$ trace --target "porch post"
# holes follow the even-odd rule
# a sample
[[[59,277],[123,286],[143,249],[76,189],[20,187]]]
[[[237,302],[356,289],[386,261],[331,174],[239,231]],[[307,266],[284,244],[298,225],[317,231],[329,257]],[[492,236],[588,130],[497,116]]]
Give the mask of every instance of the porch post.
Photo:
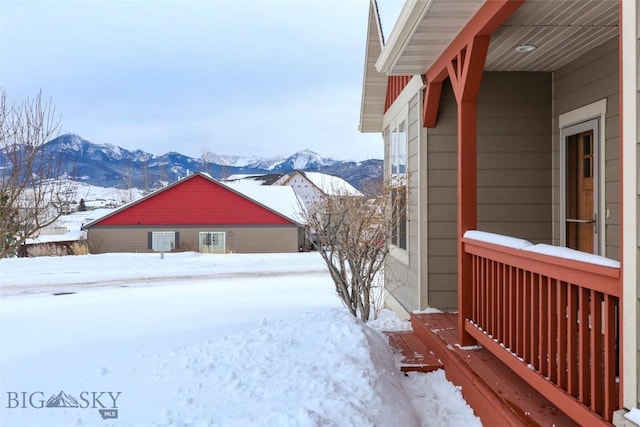
[[[472,273],[471,256],[465,253],[461,239],[466,230],[477,229],[477,99],[483,74],[486,57],[490,40],[490,36],[475,36],[470,41],[447,66],[448,72],[457,102],[457,146],[458,152],[457,169],[458,189],[457,193],[458,271],[458,334],[461,345],[466,346],[475,344],[475,339],[465,331],[465,321],[472,316],[473,297],[472,292]]]

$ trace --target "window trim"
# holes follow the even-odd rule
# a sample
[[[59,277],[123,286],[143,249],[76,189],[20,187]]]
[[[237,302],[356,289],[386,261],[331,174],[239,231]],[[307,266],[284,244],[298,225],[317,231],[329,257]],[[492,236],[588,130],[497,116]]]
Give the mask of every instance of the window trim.
[[[404,216],[405,221],[404,228],[404,247],[394,243],[397,235],[397,243],[401,243],[399,235],[396,231],[402,228],[399,223],[395,226],[389,243],[391,255],[407,265],[408,263],[409,226],[408,209],[408,197],[409,193],[408,180],[408,157],[409,149],[408,144],[409,140],[408,135],[408,104],[405,104],[403,109],[399,110],[393,118],[386,120],[383,135],[385,147],[385,160],[388,165],[385,165],[385,177],[388,183],[390,183],[392,193],[397,187],[404,186],[404,197],[405,201]],[[400,173],[400,169],[403,164],[400,158],[404,153],[404,171]],[[398,137],[401,134],[405,135],[401,142]],[[404,144],[403,150],[401,150],[399,144]],[[396,181],[395,175],[400,176],[400,179]],[[394,165],[398,169],[394,175]],[[394,164],[397,160],[397,166]]]
[[[606,192],[605,172],[606,164],[605,152],[606,148],[606,121],[607,99],[605,98],[559,115],[558,119],[560,160],[559,171],[560,177],[559,181],[560,186],[559,190],[560,204],[559,208],[560,220],[558,227],[560,245],[566,246],[564,222],[566,218],[565,209],[565,202],[566,180],[564,168],[565,162],[565,137],[582,128],[587,124],[596,121],[596,125],[590,128],[594,128],[594,136],[595,142],[594,149],[598,154],[594,169],[598,171],[594,184],[598,187],[598,201],[594,207],[594,212],[597,216],[598,220],[596,225],[598,238],[594,248],[594,252],[601,255],[606,254],[606,218],[605,214]]]
[[[169,252],[174,251],[178,247],[179,241],[179,232],[175,231],[149,231],[148,234],[148,248],[156,252]],[[156,240],[156,236],[160,237],[161,236],[169,236],[172,235],[171,247],[168,251],[158,250],[154,249],[154,243]]]

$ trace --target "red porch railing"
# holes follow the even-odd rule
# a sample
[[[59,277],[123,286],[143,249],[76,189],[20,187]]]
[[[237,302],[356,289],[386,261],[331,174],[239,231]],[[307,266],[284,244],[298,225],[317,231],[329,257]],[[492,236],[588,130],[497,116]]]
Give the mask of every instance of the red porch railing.
[[[471,291],[465,290],[465,298],[472,298],[471,313],[465,314],[465,330],[531,385],[557,405],[562,410],[582,425],[604,424],[612,419],[613,411],[618,409],[617,387],[618,353],[617,342],[619,323],[619,300],[621,296],[620,269],[542,254],[463,237],[464,256],[470,256],[472,268]]]

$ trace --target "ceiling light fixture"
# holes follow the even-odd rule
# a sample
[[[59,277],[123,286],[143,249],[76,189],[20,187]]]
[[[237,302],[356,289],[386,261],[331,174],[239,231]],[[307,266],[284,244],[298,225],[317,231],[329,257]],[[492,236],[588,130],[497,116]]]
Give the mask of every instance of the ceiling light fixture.
[[[515,47],[515,51],[519,53],[529,53],[537,49],[537,46],[529,44],[524,44]]]

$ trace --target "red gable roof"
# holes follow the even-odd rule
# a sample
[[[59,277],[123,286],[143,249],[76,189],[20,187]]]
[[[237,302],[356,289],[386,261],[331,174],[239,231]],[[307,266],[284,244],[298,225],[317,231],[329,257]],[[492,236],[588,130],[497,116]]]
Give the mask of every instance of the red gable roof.
[[[175,183],[115,212],[108,216],[87,226],[142,225],[287,225],[294,224],[291,220],[238,193],[219,183],[200,174],[195,174]]]

